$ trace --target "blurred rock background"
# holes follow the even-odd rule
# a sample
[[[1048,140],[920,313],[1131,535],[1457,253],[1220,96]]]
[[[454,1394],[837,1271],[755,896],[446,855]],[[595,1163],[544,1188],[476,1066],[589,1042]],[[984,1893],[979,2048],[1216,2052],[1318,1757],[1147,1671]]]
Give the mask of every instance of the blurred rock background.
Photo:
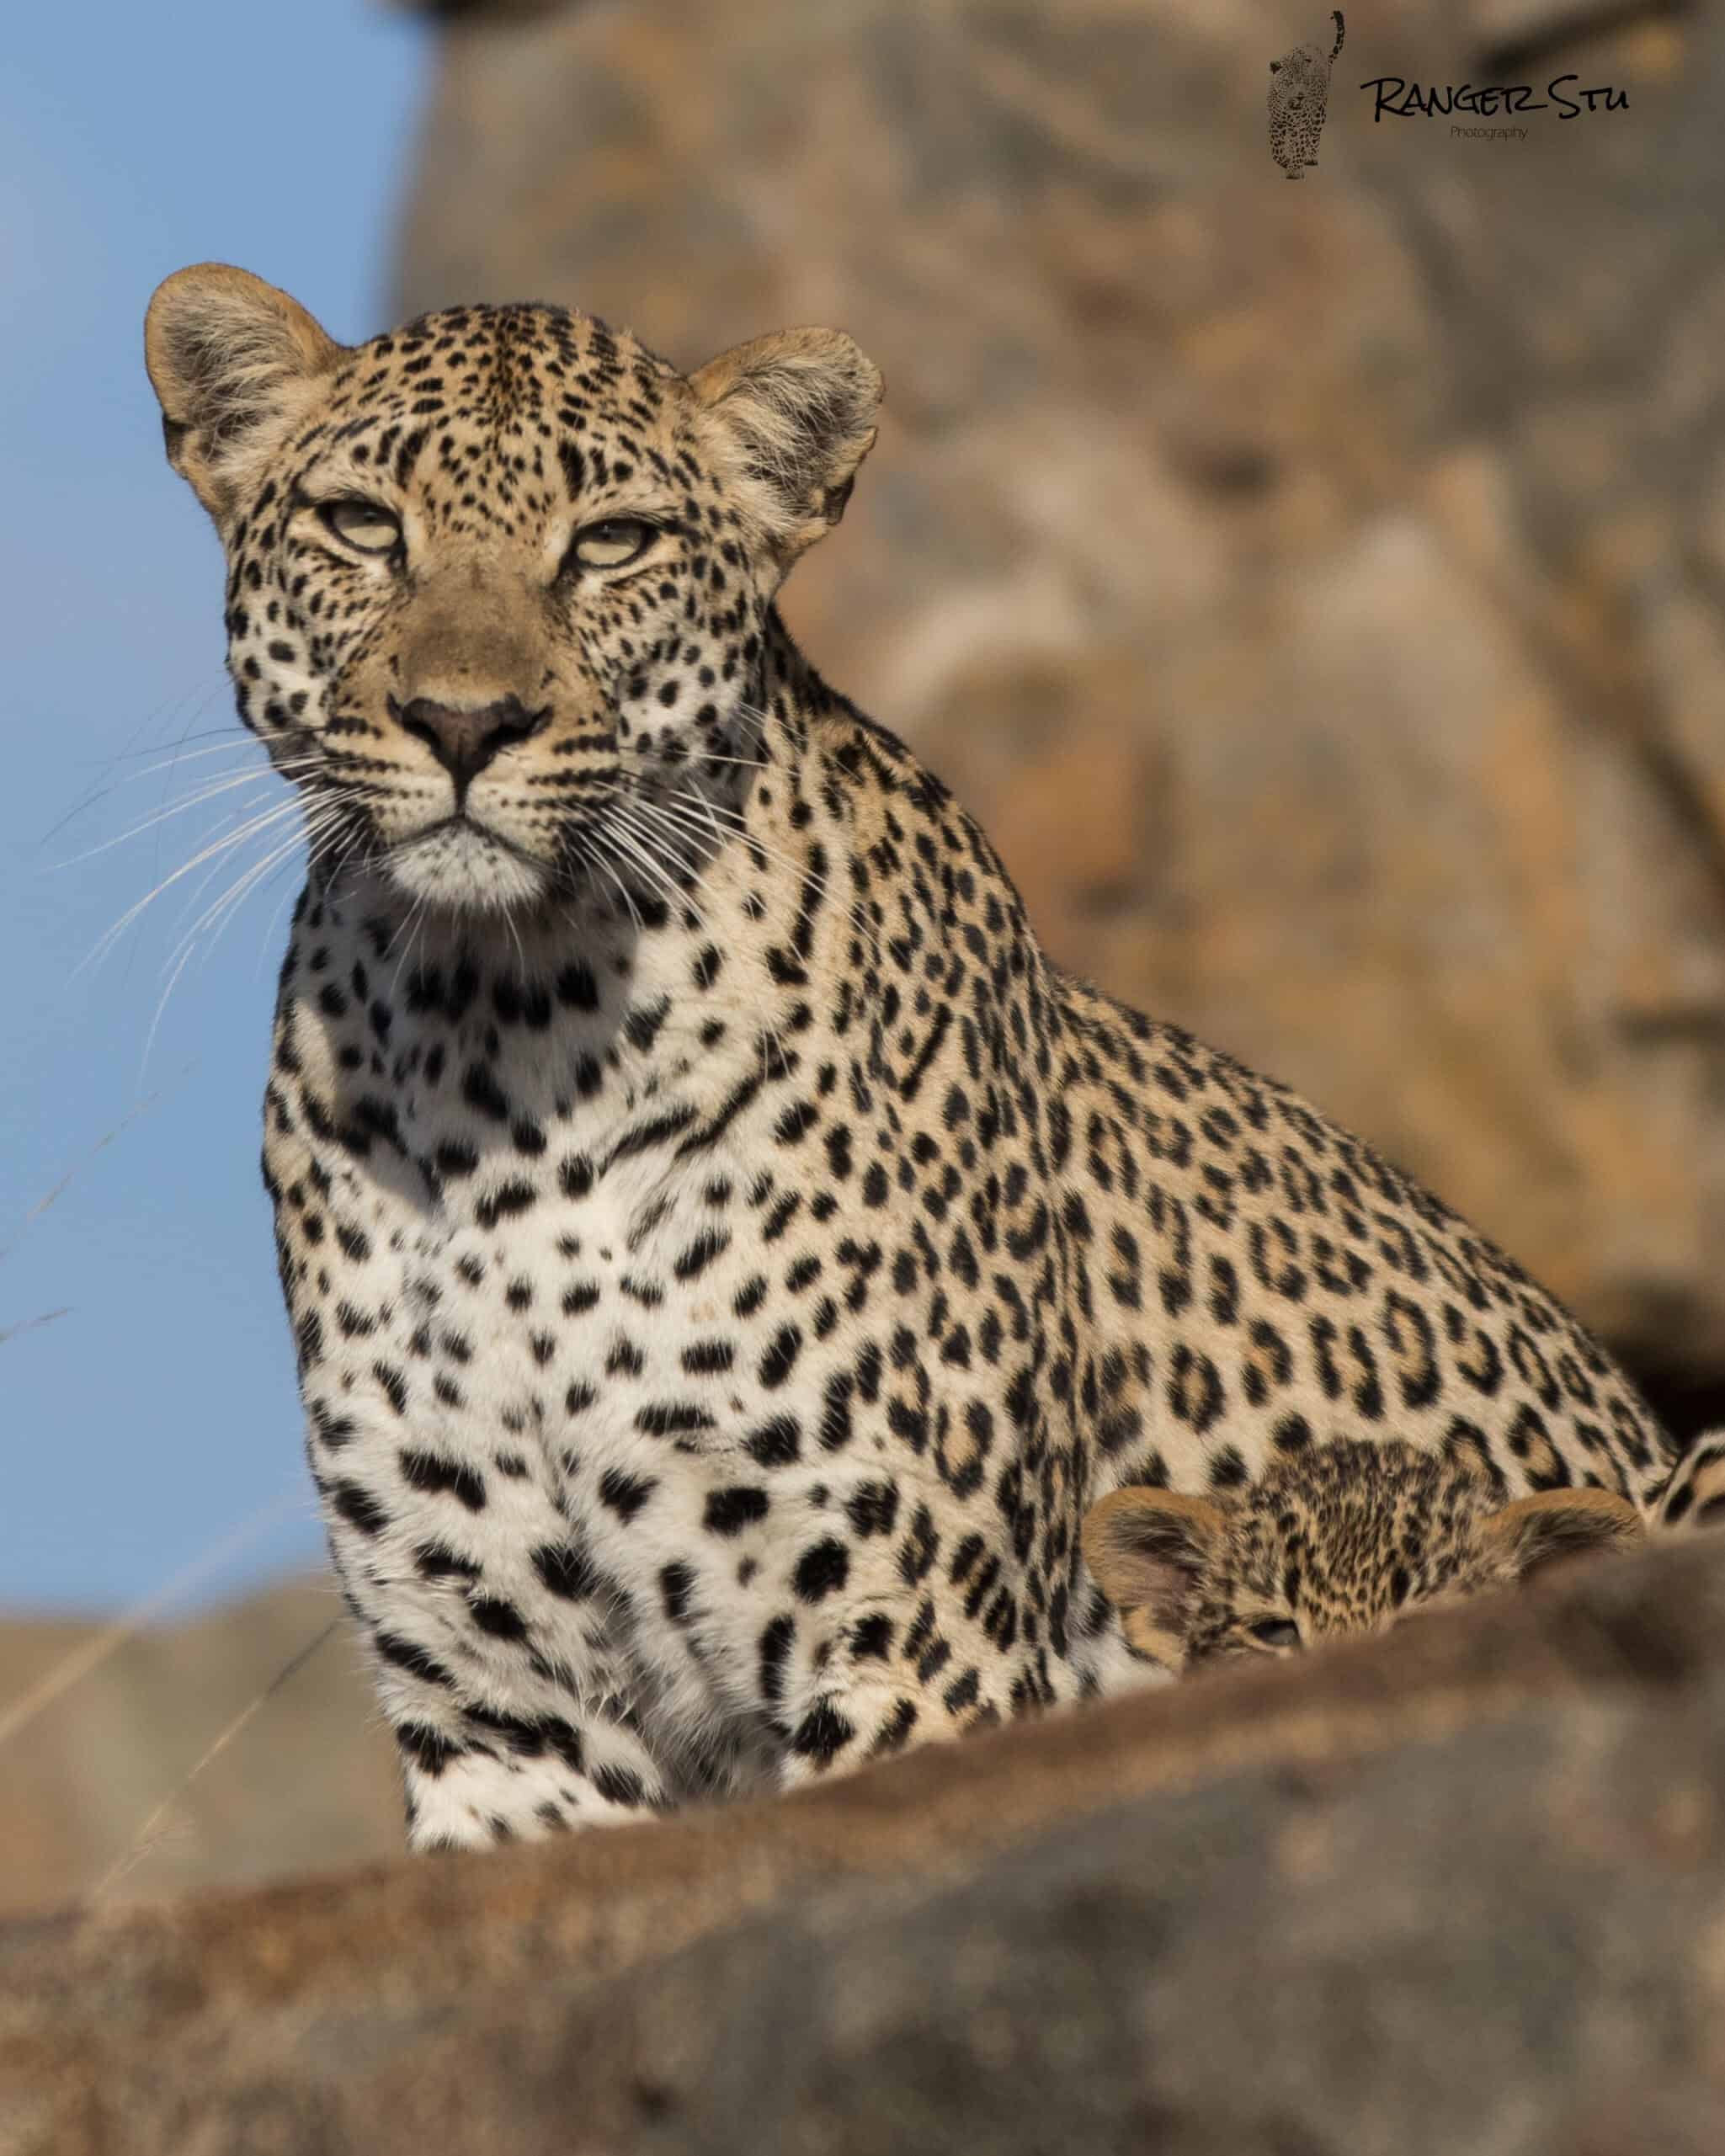
[[[152,1897],[215,1881],[253,1884],[402,1850],[402,1832],[394,1751],[343,1624],[322,1637],[342,1609],[332,1579],[264,1591],[182,1624],[147,1628],[105,1653],[109,1626],[42,1619],[0,1622],[0,1919],[93,1898],[102,1903]]]
[[[841,323],[886,370],[888,416],[842,531],[798,569],[785,610],[828,678],[916,745],[990,828],[1054,953],[1111,989],[1288,1078],[1439,1188],[1580,1310],[1685,1426],[1725,1412],[1725,253],[1724,28],[1718,8],[1590,0],[1382,0],[1350,13],[1318,166],[1291,196],[1264,136],[1268,60],[1328,30],[1324,8],[1264,0],[474,0],[438,8],[441,56],[407,200],[396,281],[402,313],[472,298],[556,298],[623,320],[679,365],[788,322]],[[307,1589],[156,1641],[72,1697],[0,1807],[11,1905],[54,1899],[98,1872],[219,1727],[317,1629]],[[397,1832],[389,1762],[338,1639],[285,1688],[197,1785],[188,1815],[127,1876],[149,1887],[393,1847]],[[1525,115],[1526,141],[1461,138],[1445,118],[1373,118],[1367,78],[1536,83],[1568,73],[1628,91],[1627,111]],[[62,1642],[40,1626],[0,1631],[0,1702],[18,1696]],[[160,1700],[168,1718],[194,1702],[172,1747],[126,1746]]]

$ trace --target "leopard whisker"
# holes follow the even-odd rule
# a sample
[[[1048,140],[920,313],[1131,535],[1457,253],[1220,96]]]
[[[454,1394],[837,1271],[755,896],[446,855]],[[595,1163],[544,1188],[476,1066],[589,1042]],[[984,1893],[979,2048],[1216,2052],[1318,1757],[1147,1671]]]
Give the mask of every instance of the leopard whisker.
[[[595,827],[593,835],[603,849],[597,857],[619,893],[623,906],[637,933],[642,931],[643,924],[627,884],[610,857],[615,851],[609,842],[610,835],[608,829]]]
[[[604,828],[617,852],[619,860],[632,860],[647,881],[648,886],[674,907],[682,896],[661,864],[654,860],[643,842],[643,836],[622,817],[613,817]]]
[[[253,817],[237,828],[210,844],[165,877],[140,899],[132,903],[72,971],[73,979],[87,966],[104,956],[120,934],[157,899],[209,860],[247,842],[278,822],[301,812],[301,803],[295,798]]]
[[[669,867],[654,855],[653,848],[687,849],[689,842],[687,835],[669,826],[665,832],[655,833],[642,819],[651,813],[651,804],[638,800],[629,802],[612,819],[612,826],[620,834],[627,836],[645,867],[653,875],[660,888],[672,899],[684,896],[676,879],[681,876],[699,888],[703,883],[685,851],[673,852]]]
[[[805,860],[800,860],[759,837],[738,822],[730,826],[730,835],[741,839],[758,854],[763,870],[768,862],[775,863],[812,885],[838,908],[858,933],[871,944],[878,960],[880,955],[879,929],[861,913],[860,902],[834,889],[830,879],[814,871]],[[699,810],[704,817],[715,821],[733,812],[701,796],[679,791],[652,805],[667,813],[679,810],[686,816],[691,807]]]
[[[212,950],[227,921],[233,918],[244,897],[274,870],[291,857],[299,849],[305,833],[297,830],[287,839],[272,848],[260,861],[251,865],[194,924],[170,957],[172,970],[162,993],[146,1037],[140,1070],[146,1067],[155,1039],[175,986],[195,952],[200,934],[205,935],[205,955]]]
[[[174,803],[169,804],[125,831],[83,851],[50,865],[56,872],[89,861],[186,813],[238,789],[256,789],[269,784],[273,775],[267,771],[249,771],[219,780]]]
[[[763,1018],[760,1022],[763,1032],[782,1061],[787,1058],[788,1051],[782,1034],[769,1019]],[[716,897],[704,875],[696,875],[694,879],[697,887]],[[634,808],[640,809],[655,806],[636,799],[631,805]],[[703,913],[701,918],[705,928],[706,916]]]

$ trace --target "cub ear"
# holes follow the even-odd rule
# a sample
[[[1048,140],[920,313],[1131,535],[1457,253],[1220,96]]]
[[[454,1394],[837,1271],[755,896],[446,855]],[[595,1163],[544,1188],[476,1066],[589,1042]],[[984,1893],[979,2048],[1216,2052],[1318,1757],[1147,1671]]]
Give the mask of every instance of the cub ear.
[[[1130,1485],[1104,1497],[1087,1515],[1081,1536],[1083,1556],[1106,1598],[1129,1620],[1126,1631],[1131,1643],[1177,1669],[1185,1660],[1185,1640],[1200,1579],[1211,1561],[1227,1527],[1223,1509],[1200,1497]]]
[[[846,334],[831,329],[800,327],[755,339],[716,357],[689,378],[696,397],[721,427],[740,460],[743,476],[753,492],[768,541],[785,569],[842,517],[858,468],[876,438],[876,419],[883,389],[881,374]]]
[[[1646,1538],[1643,1519],[1627,1498],[1591,1487],[1539,1493],[1511,1503],[1487,1515],[1480,1529],[1483,1541],[1506,1558],[1516,1578],[1525,1581],[1564,1560],[1613,1550],[1631,1551]]]
[[[245,485],[280,438],[280,420],[293,418],[303,407],[305,389],[333,367],[343,351],[291,297],[242,270],[216,263],[180,269],[158,286],[148,306],[145,331],[146,365],[162,408],[164,435],[169,460],[219,523],[232,511]]]

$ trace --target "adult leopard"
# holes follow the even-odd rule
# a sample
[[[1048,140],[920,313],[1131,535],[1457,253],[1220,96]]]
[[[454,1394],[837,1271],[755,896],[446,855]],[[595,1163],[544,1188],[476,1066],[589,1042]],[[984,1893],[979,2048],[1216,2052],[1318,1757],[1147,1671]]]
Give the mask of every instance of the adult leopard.
[[[216,521],[227,552],[229,657],[242,716],[305,799],[311,863],[281,978],[264,1150],[317,1483],[335,1561],[403,1756],[414,1845],[472,1845],[636,1814],[700,1793],[788,1784],[902,1745],[1145,1679],[1081,1557],[1078,1526],[1093,1501],[1127,1482],[1227,1492],[1307,1445],[1334,1420],[1469,1457],[1502,1495],[1588,1483],[1653,1504],[1672,1450],[1622,1374],[1549,1296],[1445,1206],[1280,1086],[1061,973],[1043,955],[988,841],[905,747],[824,685],[788,637],[774,598],[796,557],[836,523],[876,430],[879,375],[843,334],[802,329],[748,343],[686,376],[602,321],[545,305],[457,308],[348,349],[285,295],[235,269],[204,265],[170,277],[152,301],[146,343],[171,457]]]

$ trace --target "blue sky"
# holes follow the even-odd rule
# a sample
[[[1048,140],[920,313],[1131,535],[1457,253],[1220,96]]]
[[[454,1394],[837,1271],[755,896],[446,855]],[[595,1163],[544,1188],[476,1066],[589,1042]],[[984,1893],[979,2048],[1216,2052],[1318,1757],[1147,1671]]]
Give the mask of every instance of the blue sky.
[[[421,27],[366,0],[296,0],[290,8],[184,0],[167,9],[107,6],[12,10],[0,82],[0,286],[8,298],[0,373],[6,446],[0,582],[7,702],[0,797],[0,1606],[94,1608],[133,1602],[202,1563],[194,1589],[207,1594],[321,1558],[257,1156],[273,982],[297,876],[290,862],[250,895],[214,940],[204,934],[162,1004],[180,938],[264,845],[238,849],[189,908],[202,868],[158,896],[97,961],[89,954],[130,906],[222,832],[226,814],[276,805],[274,782],[233,790],[133,838],[123,835],[204,785],[262,769],[237,731],[221,663],[220,550],[200,508],[166,465],[140,348],[143,308],[162,274],[204,258],[237,262],[293,291],[340,338],[381,328],[389,243],[430,54]]]

